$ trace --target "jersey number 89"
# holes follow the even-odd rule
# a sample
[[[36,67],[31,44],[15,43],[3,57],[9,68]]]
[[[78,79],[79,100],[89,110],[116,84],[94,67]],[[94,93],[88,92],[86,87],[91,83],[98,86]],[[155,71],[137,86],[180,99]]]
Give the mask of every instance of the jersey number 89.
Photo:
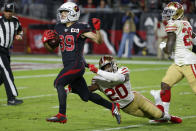
[[[73,51],[75,49],[74,38],[72,35],[66,35],[65,37],[62,35],[59,36],[61,40],[60,43],[61,51],[64,52],[65,50],[68,51]]]

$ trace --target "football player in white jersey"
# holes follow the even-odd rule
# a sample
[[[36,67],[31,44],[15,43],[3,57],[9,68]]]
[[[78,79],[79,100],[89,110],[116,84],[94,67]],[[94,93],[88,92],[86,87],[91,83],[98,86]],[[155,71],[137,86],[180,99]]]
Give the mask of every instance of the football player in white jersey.
[[[161,85],[161,90],[152,90],[151,93],[154,97],[156,102],[158,103],[162,103],[161,106],[163,106],[165,113],[169,113],[169,107],[171,96],[171,87],[175,84],[177,83],[185,77],[186,77],[189,84],[195,94],[196,94],[196,54],[192,52],[192,38],[195,38],[195,35],[192,30],[192,27],[189,22],[183,19],[184,14],[184,10],[182,5],[180,3],[176,2],[170,2],[164,9],[162,15],[163,20],[166,20],[168,23],[165,28],[165,30],[167,33],[168,38],[167,43],[162,42],[160,48],[166,53],[170,55],[173,53],[174,58],[174,62],[168,69],[165,75],[162,80]]]
[[[123,67],[119,68],[118,67],[116,62],[112,56],[102,56],[99,62],[99,69],[94,66],[96,65],[90,64],[89,65],[89,70],[93,72],[97,74],[97,75],[93,77],[91,86],[89,86],[90,91],[94,91],[98,89],[106,95],[112,102],[121,104],[120,105],[120,107],[124,112],[134,116],[143,117],[149,118],[149,119],[170,121],[174,123],[181,123],[181,118],[179,121],[178,117],[172,116],[168,114],[164,114],[164,112],[149,100],[139,93],[134,91],[131,91],[131,86],[129,73],[130,73],[129,69],[127,67]]]

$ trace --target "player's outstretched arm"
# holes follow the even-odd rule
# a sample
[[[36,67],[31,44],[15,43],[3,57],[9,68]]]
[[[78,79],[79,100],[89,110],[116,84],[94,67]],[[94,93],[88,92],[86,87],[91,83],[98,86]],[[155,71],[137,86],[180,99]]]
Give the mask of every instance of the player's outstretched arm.
[[[100,44],[102,43],[102,39],[100,31],[100,27],[101,21],[100,20],[96,18],[92,18],[92,22],[95,29],[95,33],[91,32],[87,32],[83,34],[85,37],[89,38],[95,42],[95,43]]]
[[[116,72],[116,73],[104,71],[99,69],[94,66],[96,65],[90,64],[89,65],[89,70],[92,71],[92,72],[97,74],[103,77],[108,80],[121,82],[125,81],[125,76],[123,74]]]

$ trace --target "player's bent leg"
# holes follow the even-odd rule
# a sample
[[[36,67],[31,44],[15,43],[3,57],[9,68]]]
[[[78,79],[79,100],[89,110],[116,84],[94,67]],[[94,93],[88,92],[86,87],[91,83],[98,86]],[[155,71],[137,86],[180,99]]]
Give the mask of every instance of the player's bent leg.
[[[134,116],[141,117],[145,117],[145,114],[139,107],[140,98],[138,94],[137,96],[138,93],[134,92],[134,99],[133,100],[130,104],[123,108],[121,109],[126,113]]]
[[[116,119],[118,124],[122,123],[121,122],[120,108],[120,105],[117,103],[112,103],[112,110],[111,110],[113,117],[114,115]]]
[[[139,97],[139,99],[138,104],[140,109],[145,113],[145,117],[148,117],[150,119],[158,119],[162,117],[162,111],[148,99],[146,98],[142,95],[138,93],[134,93],[135,96]]]

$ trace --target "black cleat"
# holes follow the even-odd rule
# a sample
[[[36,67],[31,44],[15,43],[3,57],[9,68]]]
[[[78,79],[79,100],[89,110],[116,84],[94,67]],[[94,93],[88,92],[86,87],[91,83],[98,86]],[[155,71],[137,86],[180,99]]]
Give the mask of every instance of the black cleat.
[[[112,108],[111,112],[112,110],[112,115],[115,116],[116,119],[118,124],[122,123],[121,122],[120,110],[120,106],[119,103],[113,103],[112,106]]]
[[[23,100],[13,99],[14,100],[9,100],[7,101],[7,105],[18,105],[23,103]]]
[[[66,116],[60,113],[57,114],[57,115],[50,118],[47,118],[46,121],[51,122],[56,122],[63,123],[63,124],[67,122],[67,120]]]

